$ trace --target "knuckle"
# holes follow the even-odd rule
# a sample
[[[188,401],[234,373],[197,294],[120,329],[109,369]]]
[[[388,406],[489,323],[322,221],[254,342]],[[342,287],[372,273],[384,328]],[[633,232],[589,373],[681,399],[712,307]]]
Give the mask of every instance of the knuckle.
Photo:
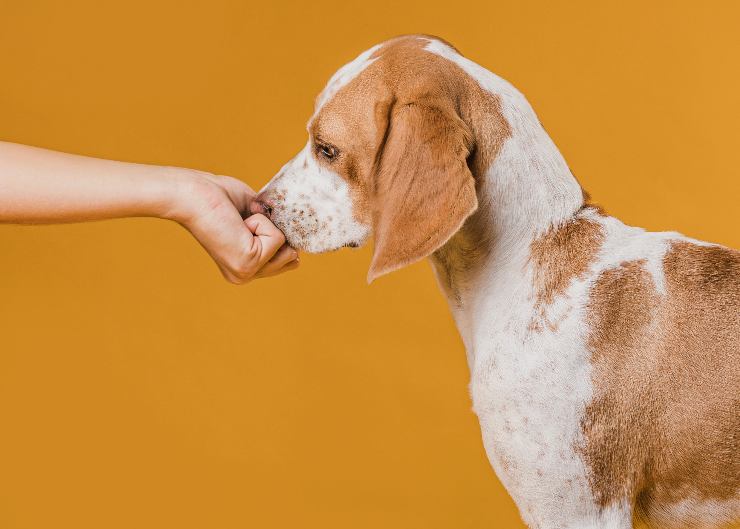
[[[239,281],[239,284],[243,284],[253,277],[255,272],[254,269],[241,268],[243,269],[236,270],[234,273],[235,278]]]
[[[253,275],[253,271],[251,267],[244,266],[238,266],[232,269],[232,273],[239,281],[243,281],[252,275]]]
[[[256,260],[251,258],[242,259],[235,263],[230,267],[233,275],[242,280],[244,280],[252,276],[256,271]]]

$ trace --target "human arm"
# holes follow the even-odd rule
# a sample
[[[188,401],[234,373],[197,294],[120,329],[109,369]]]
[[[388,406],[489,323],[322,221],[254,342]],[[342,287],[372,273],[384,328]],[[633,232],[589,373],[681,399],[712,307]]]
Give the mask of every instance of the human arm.
[[[63,153],[0,141],[0,222],[30,224],[88,221],[137,216],[157,217],[175,221],[187,228],[212,257],[228,280],[238,284],[297,267],[297,252],[285,244],[284,235],[263,215],[252,215],[244,220],[255,193],[247,185],[236,179],[189,169],[113,161]]]

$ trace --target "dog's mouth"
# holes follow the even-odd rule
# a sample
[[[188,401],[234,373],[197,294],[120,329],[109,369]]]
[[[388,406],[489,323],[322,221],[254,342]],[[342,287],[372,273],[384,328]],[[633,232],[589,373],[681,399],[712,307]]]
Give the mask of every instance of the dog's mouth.
[[[309,231],[305,227],[301,226],[297,219],[289,220],[291,219],[283,219],[276,215],[272,215],[270,218],[275,225],[285,236],[287,244],[299,251],[303,251],[311,253],[309,241]]]
[[[357,228],[338,221],[339,209],[336,214],[323,215],[315,205],[307,203],[287,203],[282,200],[283,197],[271,190],[261,192],[258,196],[257,204],[252,208],[252,213],[261,213],[268,217],[284,235],[288,245],[299,251],[314,254],[331,252],[344,248],[360,248],[365,241],[366,234],[357,233]]]
[[[287,244],[299,251],[314,254],[326,253],[336,251],[345,248],[358,248],[363,245],[361,242],[352,240],[340,243],[336,242],[331,242],[325,237],[323,237],[321,231],[318,226],[307,226],[302,223],[296,218],[290,218],[284,219],[277,215],[273,215],[271,219],[276,226],[282,231],[285,236]]]

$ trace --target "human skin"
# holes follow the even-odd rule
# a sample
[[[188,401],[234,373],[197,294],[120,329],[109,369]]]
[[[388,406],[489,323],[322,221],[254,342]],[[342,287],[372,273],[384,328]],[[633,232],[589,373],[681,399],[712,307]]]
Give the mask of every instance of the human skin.
[[[262,213],[248,216],[255,192],[238,179],[190,169],[113,161],[63,153],[7,142],[0,142],[0,223],[33,224],[66,223],[129,217],[155,217],[175,221],[187,229],[211,256],[227,280],[238,285],[256,278],[271,276],[298,267],[298,253],[285,243],[285,235]]]

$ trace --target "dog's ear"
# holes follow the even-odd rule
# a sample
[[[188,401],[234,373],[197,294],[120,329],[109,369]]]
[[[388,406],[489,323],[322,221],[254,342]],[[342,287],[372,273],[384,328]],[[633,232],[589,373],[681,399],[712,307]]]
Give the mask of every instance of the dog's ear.
[[[413,103],[394,108],[390,114],[385,143],[382,147],[376,167],[373,217],[375,244],[374,253],[368,275],[369,282],[380,276],[415,262],[429,255],[446,243],[477,208],[475,182],[466,162],[473,142],[467,126],[454,110],[443,105]]]

